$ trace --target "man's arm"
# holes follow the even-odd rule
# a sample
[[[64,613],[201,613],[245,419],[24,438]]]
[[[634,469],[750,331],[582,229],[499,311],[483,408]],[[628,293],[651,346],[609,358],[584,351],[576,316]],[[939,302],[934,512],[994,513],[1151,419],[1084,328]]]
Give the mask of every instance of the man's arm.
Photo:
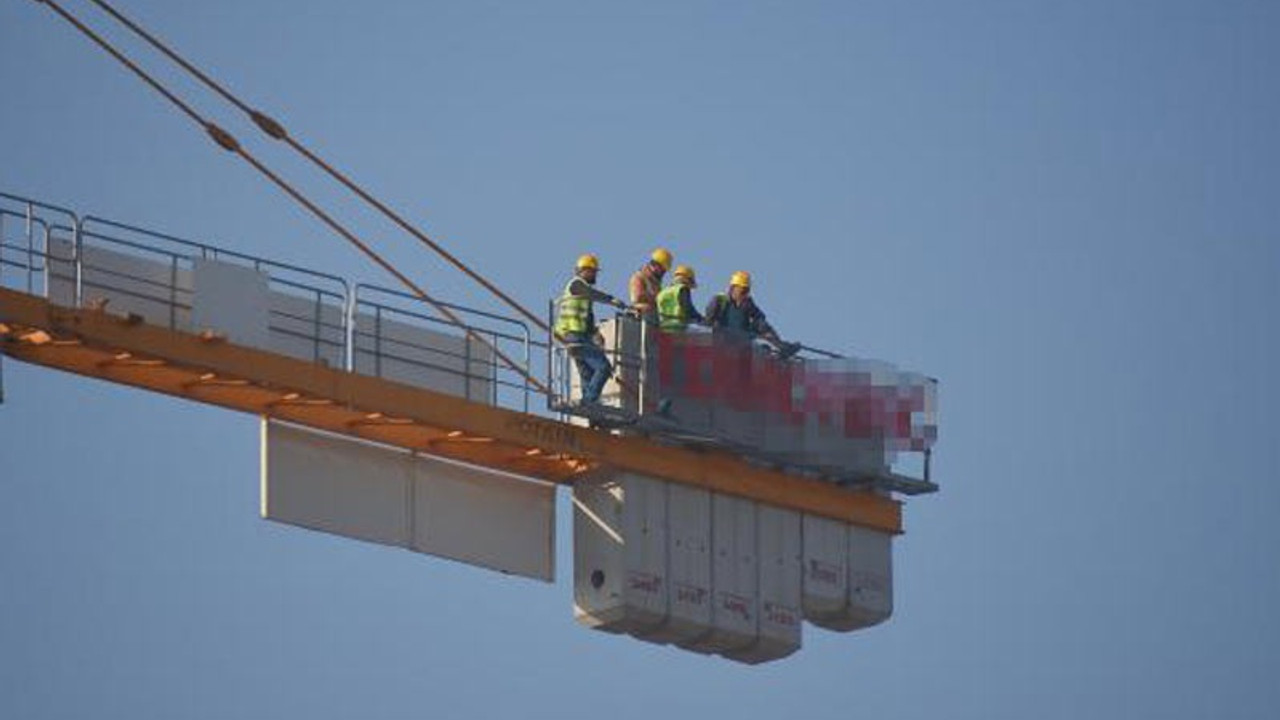
[[[610,304],[621,309],[626,307],[625,303],[608,293],[597,289],[580,277],[574,279],[570,286],[569,292],[575,296],[582,297],[586,297],[593,302],[600,302]]]
[[[702,324],[704,321],[702,314],[697,310],[692,301],[692,296],[690,288],[686,286],[682,286],[678,293],[678,299],[681,305],[683,311],[687,318],[692,322]]]
[[[763,311],[752,301],[748,311],[750,318],[750,325],[753,332],[759,337],[774,346],[780,350],[786,350],[788,344],[784,342],[768,322]]]
[[[703,320],[706,325],[711,326],[718,321],[722,306],[720,300],[720,296],[716,295],[711,298],[706,307],[704,318]]]

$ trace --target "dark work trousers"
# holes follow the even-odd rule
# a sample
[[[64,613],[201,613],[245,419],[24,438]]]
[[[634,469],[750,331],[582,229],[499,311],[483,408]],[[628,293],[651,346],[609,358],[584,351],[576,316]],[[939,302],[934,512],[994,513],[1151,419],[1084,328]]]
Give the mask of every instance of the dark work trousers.
[[[597,402],[606,383],[612,375],[613,369],[603,350],[588,337],[582,334],[572,333],[564,336],[564,342],[578,370],[582,384],[582,402],[593,403]]]

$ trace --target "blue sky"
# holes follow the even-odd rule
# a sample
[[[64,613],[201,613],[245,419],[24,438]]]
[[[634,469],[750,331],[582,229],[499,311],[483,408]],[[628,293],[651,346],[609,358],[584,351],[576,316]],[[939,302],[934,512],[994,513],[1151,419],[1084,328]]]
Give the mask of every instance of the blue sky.
[[[1277,393],[1280,220],[1279,6],[1271,2],[835,2],[753,3],[226,2],[186,4],[133,0],[120,6],[357,178],[526,304],[538,306],[561,286],[574,256],[597,251],[614,292],[657,241],[699,269],[701,301],[737,268],[754,271],[758,298],[784,336],[896,362],[940,378],[941,430],[934,468],[942,493],[909,501],[895,550],[896,610],[889,624],[847,636],[808,628],[802,652],[756,669],[583,630],[571,618],[568,526],[560,526],[560,581],[549,586],[267,523],[257,517],[257,424],[253,418],[5,362],[6,403],[0,411],[0,717],[402,717],[487,715],[812,717],[961,718],[1271,718],[1280,704],[1280,562]],[[0,189],[344,275],[382,280],[373,268],[36,2],[0,3]],[[327,203],[437,294],[478,303],[480,295],[121,33],[111,32],[261,156]],[[109,28],[83,1],[66,6]]]

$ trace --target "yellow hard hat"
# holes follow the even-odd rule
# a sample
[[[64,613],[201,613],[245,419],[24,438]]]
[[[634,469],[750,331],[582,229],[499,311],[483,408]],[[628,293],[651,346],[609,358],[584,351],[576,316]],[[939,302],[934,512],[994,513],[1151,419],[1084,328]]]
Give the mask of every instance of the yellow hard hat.
[[[658,248],[653,251],[651,258],[655,262],[663,267],[664,271],[670,270],[673,260],[673,256],[671,252],[665,248]]]
[[[731,287],[735,286],[747,289],[751,289],[751,278],[749,273],[744,271],[737,271],[732,274],[730,282]]]
[[[687,278],[689,286],[696,287],[696,275],[694,269],[686,265],[679,265],[674,269],[673,276],[676,278]]]
[[[583,254],[578,259],[576,265],[577,270],[588,269],[599,270],[599,261],[595,254]]]

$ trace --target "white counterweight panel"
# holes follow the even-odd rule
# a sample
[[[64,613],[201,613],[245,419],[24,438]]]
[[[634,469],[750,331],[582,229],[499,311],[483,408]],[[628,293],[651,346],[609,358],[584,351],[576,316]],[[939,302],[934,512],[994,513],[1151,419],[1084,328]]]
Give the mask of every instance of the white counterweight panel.
[[[841,612],[827,616],[820,623],[824,628],[846,632],[871,626],[887,620],[892,612],[892,578],[891,535],[851,524],[847,529],[848,547],[848,592],[846,604]]]
[[[844,522],[805,514],[802,523],[803,561],[802,588],[803,592],[803,610],[805,619],[820,625],[827,619],[843,615],[847,604],[848,526]]]
[[[758,633],[758,568],[756,542],[756,514],[754,501],[725,495],[712,495],[712,584],[711,631],[704,637],[681,646],[700,652],[723,653],[748,647],[756,641]]]
[[[645,635],[645,639],[657,642],[676,643],[693,641],[708,633],[711,621],[711,495],[709,491],[677,483],[667,483],[667,549],[670,604],[668,619],[662,626]]]
[[[574,516],[575,617],[582,623],[596,629],[639,635],[655,629],[665,622],[668,612],[669,589],[666,574],[666,482],[629,473],[621,473],[612,477],[585,478],[575,482],[573,490]]]
[[[800,649],[802,640],[801,581],[801,513],[760,504],[757,508],[758,606],[759,610],[758,637],[753,644],[741,650],[725,653],[728,657],[752,664],[764,662],[787,656]]]

